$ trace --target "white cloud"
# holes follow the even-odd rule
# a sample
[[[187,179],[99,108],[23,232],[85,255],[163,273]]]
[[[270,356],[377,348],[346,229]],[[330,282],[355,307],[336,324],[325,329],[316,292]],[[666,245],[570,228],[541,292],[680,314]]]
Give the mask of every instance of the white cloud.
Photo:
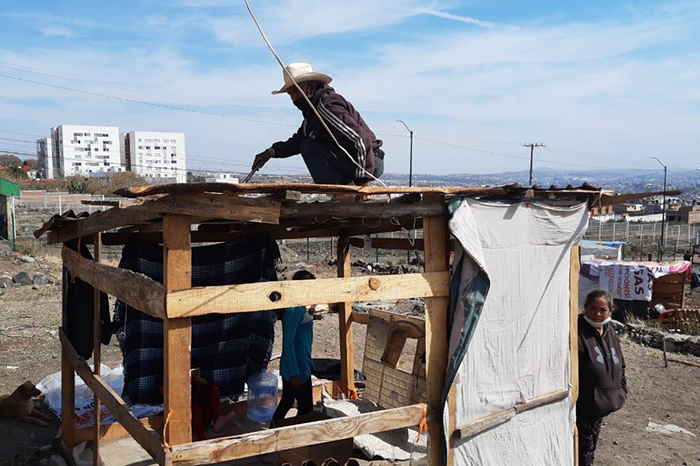
[[[663,16],[645,15],[644,19],[549,25],[474,24],[472,28],[387,36],[386,42],[368,46],[359,41],[354,52],[333,53],[320,41],[315,48],[293,49],[299,55],[309,54],[315,68],[332,74],[335,87],[355,105],[377,133],[404,134],[404,128],[393,120],[404,118],[416,135],[521,156],[524,149],[513,143],[535,140],[557,147],[639,160],[640,166],[649,167],[649,155],[673,154],[673,165],[694,166],[698,147],[697,127],[700,116],[700,58],[689,43],[697,42],[697,16],[684,11]],[[104,53],[88,43],[66,49],[48,47],[0,52],[0,60],[48,70],[53,74],[83,77],[83,82],[32,75],[32,79],[176,106],[193,105],[204,110],[296,125],[300,117],[285,96],[271,97],[269,91],[280,86],[281,70],[266,53],[263,59],[242,58],[203,70],[195,57],[171,46],[150,48],[146,45]],[[195,154],[228,155],[240,163],[272,142],[291,134],[295,128],[265,125],[148,107],[3,80],[0,85],[0,114],[30,121],[38,120],[45,128],[68,120],[187,132],[189,150]],[[279,4],[261,3],[257,12],[273,41],[297,45],[296,40],[314,35],[369,30],[425,14],[428,9],[446,19],[470,23],[465,16],[452,15],[444,8],[415,1],[389,0],[387,10],[377,2],[361,1],[356,5],[336,6],[331,16],[348,18],[340,24],[327,24],[328,5],[287,0]],[[500,171],[502,167],[521,168],[518,161],[415,140],[414,172],[431,173]],[[221,38],[236,46],[262,43],[249,17],[241,16],[219,20]],[[385,136],[388,172],[407,172],[407,142],[405,137]],[[625,162],[543,151],[539,157],[562,162],[621,167]],[[63,107],[34,108],[17,103],[16,99],[58,99]],[[298,158],[287,162],[296,167],[304,167]]]
[[[422,13],[440,18],[452,20],[464,23],[469,24],[475,25],[480,27],[491,28],[495,26],[494,22],[485,21],[470,17],[466,16],[458,15],[447,12],[437,10],[427,9],[421,11]]]
[[[41,32],[46,36],[72,37],[74,35],[74,31],[66,27],[60,26],[46,26],[40,28]]]

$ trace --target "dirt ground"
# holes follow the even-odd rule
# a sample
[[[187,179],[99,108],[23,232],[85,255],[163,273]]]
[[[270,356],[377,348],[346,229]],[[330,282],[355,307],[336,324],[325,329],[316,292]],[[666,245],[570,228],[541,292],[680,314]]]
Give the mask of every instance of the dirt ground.
[[[630,392],[626,407],[605,419],[600,439],[596,464],[613,466],[632,465],[700,465],[700,368],[672,363],[670,367],[664,369],[661,351],[643,347],[630,341],[623,341],[623,348],[627,362]],[[47,375],[60,370],[60,346],[56,330],[60,322],[60,284],[16,287],[0,289],[0,394],[7,394],[27,379],[37,383]],[[59,426],[58,420],[46,428],[7,420],[0,420],[0,465],[33,465],[57,450],[53,441]],[[339,358],[337,315],[330,314],[315,323],[314,340],[314,358]],[[36,264],[21,263],[12,252],[0,252],[0,275],[11,275],[21,270],[60,277],[60,265],[56,254],[38,257],[43,270]],[[305,253],[294,256],[290,253],[280,269],[280,278],[287,278],[297,269],[307,267],[320,278],[333,277],[335,269],[326,262],[309,265],[298,261],[306,258]],[[364,350],[365,327],[357,324],[354,328],[354,341],[356,369],[360,369]],[[110,345],[103,348],[103,363],[112,367],[121,364],[121,354],[114,338]],[[673,424],[692,432],[695,436],[678,432],[671,435],[646,431],[649,422],[660,424]],[[415,314],[421,303],[408,301],[400,304],[397,311]],[[277,338],[272,355],[281,353],[281,338]],[[361,274],[363,270],[358,267],[353,273]],[[410,366],[402,357],[401,365]]]

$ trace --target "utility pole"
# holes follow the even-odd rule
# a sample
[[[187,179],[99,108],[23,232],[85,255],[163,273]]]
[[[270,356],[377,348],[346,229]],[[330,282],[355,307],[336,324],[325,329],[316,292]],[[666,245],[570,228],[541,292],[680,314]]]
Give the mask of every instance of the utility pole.
[[[537,147],[547,147],[542,143],[523,143],[522,146],[525,147],[529,147],[530,149],[530,158],[529,181],[529,186],[532,186],[533,180],[533,170],[534,148]]]
[[[413,132],[407,125],[403,120],[395,120],[398,122],[402,123],[406,128],[409,132],[410,138],[410,145],[409,166],[409,187],[413,186],[412,185],[412,158],[413,136]]]
[[[663,194],[662,217],[661,239],[660,243],[658,257],[660,263],[663,259],[663,255],[665,243],[665,236],[666,214],[666,201],[667,179],[667,166],[662,163],[659,159],[655,157],[650,157],[656,160],[664,169],[664,185]]]

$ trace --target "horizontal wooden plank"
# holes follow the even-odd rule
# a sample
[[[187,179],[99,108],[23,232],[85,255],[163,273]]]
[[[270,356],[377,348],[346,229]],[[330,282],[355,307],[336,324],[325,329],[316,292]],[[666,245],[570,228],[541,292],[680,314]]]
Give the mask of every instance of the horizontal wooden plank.
[[[558,402],[566,399],[569,395],[569,389],[563,389],[533,398],[523,403],[519,403],[508,409],[502,410],[487,416],[478,419],[458,427],[454,430],[454,435],[461,439],[467,439],[485,432],[508,422],[517,415],[527,411]]]
[[[54,244],[63,243],[81,237],[93,235],[94,233],[107,231],[116,228],[124,226],[147,222],[160,216],[159,214],[151,212],[129,209],[123,209],[113,208],[102,212],[96,212],[88,217],[76,220],[58,229],[50,231],[47,240],[47,244]]]
[[[424,407],[421,403],[404,407],[363,414],[356,416],[319,421],[267,430],[229,437],[173,446],[171,452],[170,459],[174,465],[192,466],[216,463],[265,454],[305,446],[309,446],[352,437],[359,435],[380,432],[418,425],[423,417]]]
[[[188,195],[172,195],[161,197],[157,199],[144,198],[133,200],[139,202],[129,208],[133,209],[156,212],[163,214],[175,214],[201,217],[225,219],[256,223],[279,224],[281,202],[260,198],[247,198],[222,194],[208,194],[200,193]]]
[[[412,204],[396,203],[341,203],[320,202],[316,203],[295,203],[282,205],[280,214],[282,218],[323,218],[332,217],[357,218],[390,219],[396,217],[435,217],[447,215],[447,205],[443,202],[424,202]]]
[[[250,193],[271,194],[288,190],[292,190],[307,194],[398,194],[417,193],[479,195],[505,193],[506,189],[498,187],[461,187],[457,188],[441,187],[372,186],[333,185],[294,183],[249,183],[241,184],[219,183],[188,183],[186,184],[154,185],[139,187],[124,188],[116,191],[116,195],[127,197],[137,197],[156,194],[191,194],[205,192]],[[597,189],[593,191],[594,195],[598,193]]]
[[[79,356],[62,328],[59,331],[59,336],[62,346],[74,369],[87,385],[99,398],[117,420],[159,465],[165,465],[167,460],[161,436],[151,428],[144,425],[134,416],[126,403],[102,378],[94,374],[85,360]]]
[[[84,258],[74,251],[63,245],[62,255],[63,263],[68,269],[72,276],[79,278],[96,288],[123,301],[136,309],[155,317],[165,318],[165,286],[141,274],[129,270],[98,263],[92,260]]]
[[[249,312],[323,303],[362,301],[391,300],[424,297],[445,297],[449,295],[449,271],[439,272],[323,279],[308,281],[293,281],[265,282],[236,285],[192,288],[187,290],[168,292],[166,296],[168,317],[173,318],[219,313]]]
[[[371,247],[377,249],[400,250],[424,250],[424,239],[414,239],[410,240],[406,238],[371,238]],[[350,243],[353,247],[364,248],[364,239],[355,237],[350,239]],[[450,240],[450,250],[454,250],[454,240]]]

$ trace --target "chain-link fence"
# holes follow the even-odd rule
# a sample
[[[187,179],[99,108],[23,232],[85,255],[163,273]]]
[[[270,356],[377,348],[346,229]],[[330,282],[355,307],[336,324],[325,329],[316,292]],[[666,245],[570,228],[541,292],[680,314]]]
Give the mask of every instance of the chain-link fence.
[[[664,260],[681,259],[684,254],[688,253],[692,250],[692,246],[698,243],[698,234],[700,226],[696,224],[692,225],[680,223],[666,223],[664,229],[661,222],[638,223],[622,222],[600,222],[591,220],[584,238],[599,241],[619,241],[627,243],[624,249],[624,258],[630,260],[648,260],[650,253],[652,258],[656,260],[661,249],[663,228],[663,256]]]

